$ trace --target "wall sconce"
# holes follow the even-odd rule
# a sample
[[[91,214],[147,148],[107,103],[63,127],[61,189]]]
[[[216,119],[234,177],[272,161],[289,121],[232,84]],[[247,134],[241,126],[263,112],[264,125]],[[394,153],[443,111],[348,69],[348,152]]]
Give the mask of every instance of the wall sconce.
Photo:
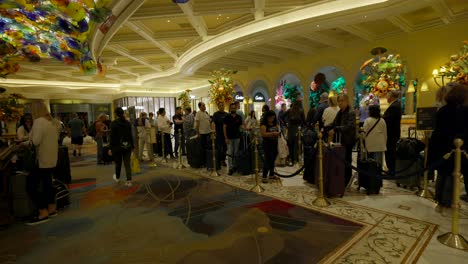
[[[253,104],[253,102],[252,98],[249,98],[248,103],[249,104]]]
[[[450,83],[457,74],[457,72],[451,67],[447,69],[447,67],[443,66],[442,66],[438,69],[440,70],[434,69],[432,73],[434,82],[440,87],[445,86],[445,79],[449,79],[449,81]],[[438,81],[439,78],[441,81],[441,85]],[[427,90],[425,91],[428,91],[427,86],[426,88]],[[422,88],[421,91],[423,91]]]
[[[408,87],[407,93],[414,93],[416,92],[414,83],[412,82],[414,81],[411,81]]]
[[[244,97],[243,103],[245,106],[248,102],[246,98],[245,99]]]
[[[425,81],[421,86],[421,90],[419,91],[424,92],[428,92],[429,90],[428,85]]]

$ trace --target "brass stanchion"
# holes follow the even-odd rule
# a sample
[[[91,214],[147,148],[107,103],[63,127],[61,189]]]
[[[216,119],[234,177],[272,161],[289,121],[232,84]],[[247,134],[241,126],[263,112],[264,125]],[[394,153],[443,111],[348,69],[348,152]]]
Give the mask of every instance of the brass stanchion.
[[[318,143],[318,157],[319,163],[318,161],[319,171],[319,190],[318,197],[311,203],[314,205],[318,207],[328,207],[331,203],[325,198],[324,193],[324,189],[323,168],[323,163],[322,165],[323,159],[323,153],[322,149],[323,141],[322,142],[323,135],[319,128],[318,124],[317,123],[316,128],[318,131],[318,136],[319,140]]]
[[[304,165],[303,158],[303,150],[302,133],[302,129],[300,126],[298,129],[298,163],[299,167],[302,167]],[[304,172],[304,170],[303,170],[298,174],[302,176],[303,176]]]
[[[253,144],[254,142],[254,147],[255,173],[255,186],[251,188],[250,192],[251,191],[253,191],[257,193],[260,193],[264,191],[264,189],[260,184],[260,179],[258,165],[258,138],[256,137],[254,137]]]
[[[434,197],[433,193],[429,190],[428,189],[428,177],[429,171],[427,170],[424,171],[423,185],[423,189],[418,192],[417,191],[417,195],[424,198],[433,199]],[[424,163],[424,168],[427,168],[428,148],[429,138],[428,140],[429,132],[431,131],[424,131],[425,137],[425,142]]]
[[[216,157],[216,147],[215,138],[216,140],[215,132],[211,132],[212,147],[212,151],[213,167],[210,176],[212,177],[216,177],[220,176],[220,175],[217,170]]]
[[[185,167],[182,163],[182,133],[180,128],[178,131],[178,154],[179,152],[178,159],[178,164],[176,168],[177,169],[184,169]]]
[[[463,236],[459,234],[459,228],[460,192],[461,168],[461,156],[464,151],[461,151],[461,147],[463,144],[463,140],[457,138],[454,142],[456,149],[450,153],[443,157],[447,159],[451,156],[452,152],[455,154],[454,158],[455,162],[453,175],[454,179],[454,185],[452,207],[453,212],[452,223],[452,231],[439,236],[437,238],[441,243],[450,247],[463,250],[468,250],[468,242]]]
[[[160,133],[162,134],[161,136],[162,152],[162,161],[160,162],[164,163],[168,163],[167,158],[166,160],[165,147],[165,134],[164,132]]]

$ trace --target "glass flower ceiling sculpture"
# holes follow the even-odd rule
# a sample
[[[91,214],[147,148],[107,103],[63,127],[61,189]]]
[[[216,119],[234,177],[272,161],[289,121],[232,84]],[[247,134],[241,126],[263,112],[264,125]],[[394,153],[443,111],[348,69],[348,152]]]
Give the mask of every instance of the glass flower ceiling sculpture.
[[[88,42],[89,32],[94,23],[102,23],[111,15],[112,11],[104,7],[110,0],[7,0],[0,0],[0,77],[6,78],[9,74],[13,74],[20,70],[20,61],[38,62],[45,58],[53,58],[70,65],[77,65],[86,74],[92,74],[96,73],[97,64],[93,59]]]

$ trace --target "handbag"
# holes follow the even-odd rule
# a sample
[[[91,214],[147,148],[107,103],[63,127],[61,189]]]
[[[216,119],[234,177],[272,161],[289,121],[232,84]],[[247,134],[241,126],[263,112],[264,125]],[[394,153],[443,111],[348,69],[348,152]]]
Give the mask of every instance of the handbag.
[[[136,174],[141,173],[141,170],[139,162],[137,157],[135,156],[137,155],[132,154],[131,159],[131,170],[132,174]]]
[[[36,149],[32,142],[30,142],[27,147],[24,151],[23,156],[23,167],[25,171],[32,171],[38,167],[38,163]]]

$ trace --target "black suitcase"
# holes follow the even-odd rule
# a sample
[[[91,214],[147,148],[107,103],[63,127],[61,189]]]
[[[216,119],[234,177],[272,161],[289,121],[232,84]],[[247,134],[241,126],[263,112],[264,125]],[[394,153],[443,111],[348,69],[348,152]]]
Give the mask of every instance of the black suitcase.
[[[239,150],[236,157],[235,158],[236,160],[237,172],[243,175],[249,175],[253,173],[255,168],[255,158],[252,150],[250,138],[250,134],[244,132],[241,136],[239,146]],[[259,159],[260,161],[261,157],[259,154]],[[263,168],[259,168],[259,170],[261,169]]]
[[[108,145],[104,145],[103,148],[103,152],[102,157],[104,164],[109,164],[113,162],[113,157],[109,155],[110,146]]]
[[[68,146],[59,146],[58,159],[57,164],[54,170],[54,178],[66,184],[70,184],[72,179],[71,175],[70,162],[68,150]],[[104,153],[104,155],[106,154],[108,153]]]
[[[366,191],[367,195],[374,194],[379,194],[381,188],[383,184],[382,179],[380,175],[381,171],[381,165],[375,160],[367,158],[367,152],[365,148],[363,139],[364,135],[360,135],[360,153],[359,157],[357,161],[357,168],[365,173],[358,173],[358,191],[361,187],[367,190]]]
[[[193,168],[201,168],[203,165],[203,150],[200,141],[199,137],[197,137],[189,140],[187,148],[187,158],[189,165]]]
[[[314,184],[315,184],[315,178],[314,169],[316,156],[315,149],[313,146],[304,146],[304,168],[303,179],[309,183]]]
[[[213,150],[211,149],[207,149],[206,152],[206,168],[211,169],[213,168]],[[215,150],[216,160],[216,168],[218,171],[221,167],[221,164],[219,152],[218,150]]]
[[[13,216],[20,219],[25,219],[30,217],[34,215],[37,211],[37,209],[30,197],[27,187],[29,183],[29,177],[32,177],[28,171],[24,173],[18,173],[11,177],[10,187],[12,194],[12,202]]]
[[[345,147],[340,145],[335,145],[323,151],[323,166],[324,182],[324,186],[325,194],[329,197],[338,196],[343,198],[345,191],[345,165],[342,160],[344,159],[345,155]]]

